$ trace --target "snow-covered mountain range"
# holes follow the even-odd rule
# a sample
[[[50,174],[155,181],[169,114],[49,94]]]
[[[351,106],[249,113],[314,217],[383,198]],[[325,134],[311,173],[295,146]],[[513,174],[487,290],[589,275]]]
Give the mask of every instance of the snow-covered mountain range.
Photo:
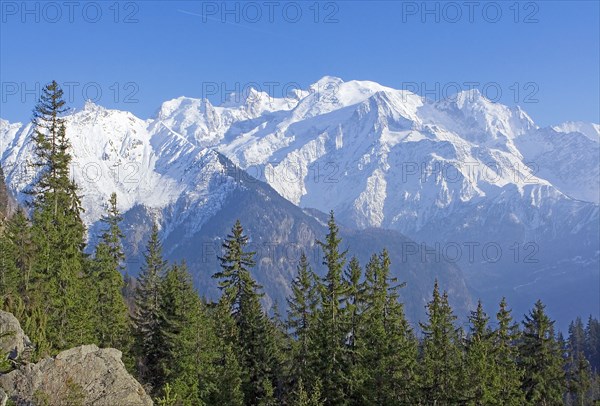
[[[402,257],[425,262],[453,261],[464,270],[473,292],[492,302],[500,295],[513,296],[519,311],[537,295],[559,301],[558,287],[581,297],[581,305],[558,311],[557,317],[599,312],[588,300],[598,301],[600,170],[600,125],[589,123],[570,122],[540,129],[522,109],[490,102],[477,91],[462,92],[447,100],[431,101],[404,90],[397,90],[367,81],[345,81],[326,76],[304,91],[296,91],[282,99],[254,90],[232,97],[217,107],[208,101],[183,97],[164,102],[153,118],[143,120],[126,111],[109,110],[91,103],[67,116],[67,131],[73,146],[75,179],[82,189],[85,220],[93,229],[111,192],[116,191],[122,212],[143,209],[159,216],[166,239],[186,239],[198,233],[224,206],[240,185],[264,181],[292,204],[325,212],[333,209],[338,219],[350,229],[382,228],[398,231],[412,239],[415,244],[389,248],[405,252]],[[29,165],[32,161],[31,125],[1,121],[0,126],[0,155],[9,188],[23,201],[23,192],[34,177]],[[413,246],[425,247],[430,249],[418,258]]]

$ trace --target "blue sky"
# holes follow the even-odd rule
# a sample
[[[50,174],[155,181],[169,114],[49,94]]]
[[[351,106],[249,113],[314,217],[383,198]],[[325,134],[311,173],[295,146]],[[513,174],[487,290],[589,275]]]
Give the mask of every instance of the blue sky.
[[[87,97],[106,107],[130,110],[142,118],[151,117],[163,101],[179,96],[206,97],[218,104],[227,92],[246,87],[250,83],[277,96],[293,86],[306,87],[325,75],[338,76],[345,80],[372,80],[391,87],[410,89],[434,99],[453,94],[456,88],[478,87],[489,98],[511,105],[519,104],[542,126],[573,120],[600,122],[600,10],[598,1],[482,2],[379,2],[375,1],[307,2],[269,1],[245,2],[194,1],[88,2],[28,2],[2,0],[0,22],[0,79],[2,87],[0,117],[14,121],[29,121],[37,87],[53,79],[67,87],[70,106],[79,108]]]

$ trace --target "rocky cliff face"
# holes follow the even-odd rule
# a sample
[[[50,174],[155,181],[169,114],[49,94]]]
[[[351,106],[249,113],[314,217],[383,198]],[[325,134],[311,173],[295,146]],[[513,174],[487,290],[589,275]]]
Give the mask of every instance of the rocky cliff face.
[[[112,406],[120,405],[135,406],[149,406],[154,404],[142,387],[126,370],[121,360],[121,352],[115,349],[100,349],[95,345],[85,345],[64,351],[53,357],[46,358],[35,364],[25,364],[8,373],[0,375],[0,406],[6,405],[9,399],[18,405],[26,406],[41,405],[79,405]],[[10,313],[0,312],[0,331],[13,331],[10,335],[0,336],[0,347],[3,351],[18,355],[28,341],[15,318]]]

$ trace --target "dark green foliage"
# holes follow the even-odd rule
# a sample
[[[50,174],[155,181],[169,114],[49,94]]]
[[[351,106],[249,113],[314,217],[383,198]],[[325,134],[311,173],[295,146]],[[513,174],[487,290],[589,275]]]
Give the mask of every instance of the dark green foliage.
[[[493,350],[493,334],[488,325],[489,319],[483,308],[480,300],[476,310],[472,312],[469,318],[470,324],[470,330],[466,341],[464,373],[464,377],[462,395],[468,405],[485,405],[497,403],[499,393],[496,386],[497,374],[497,368],[494,357]]]
[[[360,368],[362,379],[360,390],[362,404],[380,405],[385,404],[415,404],[418,399],[416,368],[417,354],[417,342],[405,317],[402,304],[398,300],[398,289],[404,285],[398,285],[395,279],[390,278],[390,259],[385,249],[380,256],[373,255],[366,267],[364,289],[364,311],[358,347],[360,356]]]
[[[58,350],[93,341],[90,302],[84,279],[85,257],[83,253],[86,230],[80,218],[81,207],[76,185],[72,180],[69,172],[71,160],[70,147],[64,120],[61,116],[66,110],[62,91],[55,81],[44,87],[39,103],[35,108],[33,122],[35,130],[34,142],[39,174],[31,191],[34,198],[33,203],[32,240],[35,253],[31,283],[28,295],[32,306],[39,307],[41,311],[47,315],[48,323],[46,330],[47,338],[53,349]]]
[[[112,193],[107,214],[100,219],[106,226],[96,247],[94,259],[89,269],[88,280],[89,290],[94,293],[92,313],[94,320],[94,330],[95,342],[101,347],[113,347],[128,352],[131,344],[131,329],[129,323],[128,310],[121,292],[124,284],[122,275],[124,256],[121,239],[124,237],[118,225],[122,219],[117,207],[116,194]]]
[[[164,357],[161,361],[166,381],[171,383],[171,391],[181,405],[196,405],[208,400],[216,387],[214,364],[215,358],[216,337],[203,304],[200,299],[192,284],[191,277],[187,271],[185,263],[180,265],[174,265],[169,268],[161,285],[161,309],[164,319],[164,324],[162,328]]]
[[[567,352],[567,369],[566,367],[568,396],[572,404],[577,405],[586,405],[592,403],[592,379],[593,375],[591,365],[585,355],[585,350],[586,340],[584,326],[580,317],[569,325],[569,335],[566,348]]]
[[[494,355],[494,360],[497,371],[496,381],[497,399],[494,404],[517,406],[524,404],[524,395],[521,389],[521,384],[523,377],[523,370],[517,365],[518,355],[518,349],[517,345],[520,335],[517,324],[513,322],[512,316],[504,297],[500,304],[499,310],[496,316],[498,326],[493,335]]]
[[[243,372],[236,354],[236,350],[238,347],[238,333],[236,324],[231,314],[230,307],[225,301],[222,300],[213,306],[211,314],[218,342],[217,343],[215,365],[217,380],[218,384],[209,399],[208,404],[215,405],[229,405],[238,406],[244,404],[244,394],[242,390],[242,382]]]
[[[362,281],[362,269],[358,260],[356,257],[352,257],[343,275],[344,293],[342,298],[343,312],[343,320],[342,325],[345,336],[344,350],[343,354],[346,371],[345,376],[345,401],[351,405],[358,405],[363,403],[361,397],[361,389],[363,386],[363,377],[361,353],[360,352],[364,330],[362,314],[364,310],[364,287]]]
[[[597,374],[600,374],[600,322],[596,319],[590,316],[587,323],[585,331],[585,337],[584,352],[591,365],[592,370]]]
[[[306,256],[303,251],[300,259],[297,276],[292,283],[292,294],[288,301],[287,326],[293,339],[291,351],[291,374],[292,386],[296,387],[302,382],[303,392],[307,387],[311,388],[314,383],[316,370],[316,364],[318,360],[316,338],[317,340],[316,321],[317,313],[319,304],[318,277],[311,269]]]
[[[545,312],[545,307],[542,302],[538,300],[523,322],[523,332],[520,344],[520,365],[524,368],[523,389],[527,402],[537,405],[561,405],[563,401],[563,394],[565,383],[564,364],[562,356],[562,350],[555,336],[553,323]]]
[[[3,219],[9,216],[8,210],[9,208],[9,196],[5,181],[4,173],[2,168],[0,165],[0,219]]]
[[[344,298],[345,288],[342,277],[342,273],[346,260],[347,251],[340,251],[341,240],[338,227],[335,222],[333,212],[331,212],[328,224],[329,231],[324,241],[316,241],[323,251],[323,265],[327,267],[327,272],[320,285],[321,307],[318,316],[318,361],[317,372],[322,384],[323,396],[327,405],[340,404],[346,404],[345,383],[346,369],[346,359],[345,348],[346,332],[344,326],[344,310],[341,304]]]
[[[155,394],[164,383],[165,373],[163,369],[163,362],[165,351],[163,331],[164,321],[164,315],[162,311],[161,283],[166,269],[166,263],[162,256],[162,247],[158,234],[158,226],[155,222],[144,256],[145,263],[141,270],[138,280],[135,303],[136,307],[133,319],[134,324],[135,352],[137,356],[137,368],[140,379],[151,386]]]
[[[447,293],[440,294],[438,285],[436,280],[433,292],[433,297],[427,306],[429,319],[427,323],[422,323],[421,327],[423,331],[421,369],[420,375],[422,392],[422,400],[427,404],[440,404],[447,405],[460,403],[462,399],[460,380],[461,372],[461,332],[453,325],[456,319],[448,303]]]
[[[242,369],[242,386],[245,404],[255,405],[262,404],[271,404],[274,400],[274,389],[276,385],[275,372],[278,368],[276,344],[273,327],[270,320],[264,312],[260,303],[261,293],[261,288],[250,275],[249,267],[254,266],[253,252],[248,252],[244,250],[249,238],[243,234],[243,229],[238,219],[231,232],[223,243],[224,255],[219,258],[221,263],[221,271],[215,273],[214,277],[221,279],[219,284],[223,292],[221,300],[229,310],[236,324],[237,335],[236,342],[238,347],[239,363]]]
[[[243,234],[243,229],[239,220],[237,220],[230,233],[222,244],[224,255],[219,258],[221,269],[212,276],[220,280],[219,285],[222,291],[222,300],[228,304],[235,319],[238,318],[242,305],[243,298],[248,295],[252,296],[260,288],[256,282],[250,277],[250,268],[255,265],[254,256],[255,252],[245,252],[244,248],[248,243],[248,237]]]
[[[314,390],[307,390],[304,385],[302,379],[299,379],[296,385],[296,389],[292,394],[291,406],[320,406],[324,404],[322,400],[321,391],[321,386],[318,380],[314,385]]]

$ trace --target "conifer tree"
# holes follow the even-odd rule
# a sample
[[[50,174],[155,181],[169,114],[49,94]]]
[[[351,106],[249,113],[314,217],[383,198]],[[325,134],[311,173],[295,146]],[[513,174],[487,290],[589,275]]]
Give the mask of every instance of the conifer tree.
[[[95,256],[91,266],[88,281],[90,290],[95,295],[93,303],[94,331],[98,346],[104,347],[113,347],[128,352],[130,348],[130,341],[131,329],[129,323],[128,309],[122,294],[124,284],[122,272],[124,268],[123,263],[125,256],[123,252],[122,243],[123,234],[119,227],[122,217],[117,207],[117,198],[114,192],[110,198],[107,214],[100,219],[107,226],[103,231],[99,242],[96,247]]]
[[[327,405],[336,405],[345,404],[344,377],[346,371],[345,356],[345,346],[346,332],[344,328],[344,317],[342,303],[345,288],[342,278],[342,274],[345,263],[347,251],[340,251],[341,238],[339,236],[339,228],[335,222],[334,215],[332,210],[328,223],[328,233],[324,241],[316,241],[323,251],[323,264],[328,269],[320,285],[321,307],[318,314],[319,350],[319,360],[318,371],[322,386],[323,396]]]
[[[567,347],[567,366],[566,370],[567,376],[567,387],[571,400],[574,405],[582,406],[591,403],[590,394],[590,390],[592,387],[592,376],[590,363],[586,358],[584,353],[585,349],[585,332],[582,320],[579,317],[569,325],[569,335]]]
[[[591,365],[592,371],[596,374],[600,374],[600,322],[594,318],[590,314],[585,330],[585,345],[584,352]]]
[[[137,369],[139,377],[143,382],[151,386],[153,393],[157,394],[164,383],[165,374],[163,368],[163,362],[165,354],[164,336],[163,332],[164,324],[164,316],[162,312],[161,284],[166,268],[166,262],[162,256],[162,247],[158,234],[158,226],[155,222],[144,254],[145,262],[138,277],[138,283],[135,301],[135,312],[133,320],[134,326],[135,352],[137,356]]]
[[[362,338],[359,348],[363,378],[361,403],[367,405],[396,404],[416,404],[418,400],[416,370],[417,342],[405,316],[402,304],[398,300],[399,296],[398,289],[405,285],[399,284],[395,278],[390,277],[390,260],[386,249],[379,255],[373,255],[365,268],[365,305]]]
[[[289,396],[291,363],[292,359],[291,349],[293,340],[288,333],[285,321],[282,318],[277,300],[274,302],[271,313],[270,319],[268,325],[270,329],[269,335],[273,338],[274,345],[273,346],[274,351],[272,356],[273,360],[272,374],[274,378],[273,385],[273,390],[274,396],[280,404],[286,402]]]
[[[272,326],[260,303],[260,299],[263,294],[261,288],[251,276],[249,268],[255,265],[253,252],[248,252],[244,250],[249,238],[243,234],[243,228],[238,220],[233,227],[231,232],[223,243],[224,255],[219,258],[221,265],[221,270],[212,276],[221,279],[219,285],[222,290],[223,294],[221,299],[228,308],[236,323],[238,337],[237,342],[240,356],[239,363],[243,370],[242,381],[242,387],[244,394],[244,403],[252,405],[264,404],[272,401],[275,384],[274,372],[277,368],[276,347]]]
[[[222,300],[229,305],[232,315],[237,319],[239,315],[242,300],[245,294],[253,295],[260,287],[251,277],[250,270],[255,264],[254,258],[255,252],[245,252],[244,248],[248,243],[249,238],[243,232],[243,227],[238,219],[222,245],[224,251],[224,255],[218,258],[220,262],[221,270],[214,274],[213,278],[219,279],[219,286],[222,292]]]
[[[8,193],[3,170],[2,166],[0,164],[0,224],[4,220],[9,217],[9,193]]]
[[[546,315],[544,303],[538,300],[523,322],[523,332],[520,347],[520,357],[521,365],[524,369],[523,389],[527,402],[538,405],[562,405],[565,375],[564,377],[562,351],[554,334],[554,322]]]
[[[345,391],[346,394],[345,399],[348,404],[353,405],[359,405],[363,403],[360,391],[365,374],[361,370],[360,359],[361,361],[360,347],[362,343],[363,325],[362,314],[364,310],[364,287],[362,281],[362,269],[358,260],[356,257],[352,257],[343,275],[344,293],[342,298],[343,314],[344,319],[342,325],[346,336],[343,355],[345,359],[344,362],[347,371],[344,377]]]
[[[22,298],[26,298],[29,293],[32,274],[34,255],[34,250],[31,233],[31,225],[23,209],[19,208],[13,216],[6,222],[5,236],[9,245],[7,248],[12,254],[12,258],[17,269],[19,282],[18,291]]]
[[[181,405],[194,405],[201,404],[209,400],[211,392],[216,384],[215,379],[214,363],[216,354],[214,349],[216,337],[199,296],[193,287],[186,265],[182,264],[170,266],[161,285],[161,312],[164,318],[164,325],[162,329],[165,356],[162,361],[162,369],[165,374],[165,380],[171,383],[171,389]]]
[[[293,339],[292,350],[291,374],[296,383],[291,382],[295,388],[301,381],[304,389],[312,387],[315,376],[315,365],[317,361],[316,342],[316,318],[319,304],[318,277],[311,269],[306,256],[302,251],[298,268],[298,273],[291,286],[292,294],[288,301],[288,307],[287,326]]]
[[[427,304],[428,314],[428,323],[421,323],[423,334],[421,368],[421,377],[422,401],[426,404],[440,404],[447,405],[460,403],[462,400],[460,384],[461,366],[460,334],[454,325],[455,317],[449,304],[446,292],[440,295],[437,279],[434,286],[432,301]]]
[[[517,365],[518,353],[517,344],[519,337],[518,325],[514,322],[506,300],[502,298],[496,318],[498,326],[493,335],[494,349],[494,362],[497,369],[496,383],[497,399],[494,404],[512,406],[519,406],[525,404],[524,395],[521,389],[523,374],[523,370]]]
[[[38,168],[38,176],[30,192],[33,196],[33,224],[32,235],[36,254],[33,266],[35,288],[30,290],[37,293],[37,304],[48,317],[47,336],[54,349],[61,349],[93,341],[90,302],[83,279],[86,261],[83,252],[85,245],[85,228],[80,216],[82,210],[76,186],[69,173],[71,158],[69,151],[70,144],[66,134],[65,120],[61,117],[66,110],[63,93],[57,83],[53,82],[43,88],[41,98],[34,111],[34,143],[37,160],[35,164]]]
[[[13,243],[6,228],[6,224],[0,224],[0,308],[9,311],[14,304],[14,302],[18,300],[19,294],[20,275],[19,270],[16,264],[16,248]]]
[[[483,309],[481,301],[479,301],[476,310],[471,312],[469,317],[470,325],[470,331],[467,338],[466,346],[463,388],[463,394],[466,404],[471,405],[483,405],[494,404],[498,399],[496,380],[497,367],[494,358],[493,349],[492,332],[488,326],[489,318]]]
[[[235,321],[232,316],[229,304],[226,301],[222,300],[213,306],[211,313],[213,324],[217,339],[216,355],[214,364],[215,368],[215,376],[218,383],[208,395],[208,404],[240,406],[244,404],[244,394],[242,388],[242,381],[244,373],[236,355],[235,349],[239,349],[237,327]]]
[[[321,398],[321,386],[320,381],[317,380],[314,385],[314,390],[307,390],[304,385],[302,379],[299,379],[297,383],[296,388],[292,395],[292,400],[290,404],[292,406],[320,406],[324,404]]]

